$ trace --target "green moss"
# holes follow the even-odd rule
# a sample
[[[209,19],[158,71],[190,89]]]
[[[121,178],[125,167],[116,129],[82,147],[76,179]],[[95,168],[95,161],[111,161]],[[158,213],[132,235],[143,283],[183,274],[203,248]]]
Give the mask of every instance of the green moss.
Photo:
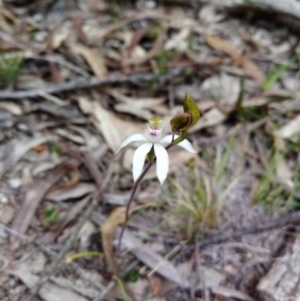
[[[4,57],[4,55],[0,55],[0,84],[1,86],[14,85],[21,70],[23,61],[23,58],[19,57],[20,56],[15,56],[8,58]]]

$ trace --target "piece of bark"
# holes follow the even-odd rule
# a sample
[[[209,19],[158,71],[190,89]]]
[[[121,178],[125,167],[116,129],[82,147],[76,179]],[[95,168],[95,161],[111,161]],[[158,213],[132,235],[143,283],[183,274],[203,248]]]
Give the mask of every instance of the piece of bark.
[[[262,301],[286,301],[291,300],[296,301],[300,301],[300,235],[298,234],[295,241],[291,252],[276,260],[271,269],[266,276],[262,278],[258,284],[257,289]]]

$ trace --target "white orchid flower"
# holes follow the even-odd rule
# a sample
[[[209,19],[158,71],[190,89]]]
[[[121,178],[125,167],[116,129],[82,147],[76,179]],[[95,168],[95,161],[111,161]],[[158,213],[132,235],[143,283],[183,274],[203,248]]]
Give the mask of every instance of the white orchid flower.
[[[167,151],[163,145],[165,144],[167,145],[172,142],[172,135],[169,135],[161,139],[162,125],[162,120],[159,116],[154,116],[149,120],[148,127],[148,136],[146,137],[141,134],[134,134],[125,139],[121,145],[117,153],[124,147],[133,142],[146,142],[138,147],[135,152],[133,158],[133,178],[135,182],[142,173],[145,162],[146,157],[153,147],[156,158],[156,169],[157,177],[162,185],[167,176],[169,167],[169,159]],[[198,153],[193,148],[189,141],[185,139],[177,145],[192,153]],[[179,135],[174,135],[175,140]]]

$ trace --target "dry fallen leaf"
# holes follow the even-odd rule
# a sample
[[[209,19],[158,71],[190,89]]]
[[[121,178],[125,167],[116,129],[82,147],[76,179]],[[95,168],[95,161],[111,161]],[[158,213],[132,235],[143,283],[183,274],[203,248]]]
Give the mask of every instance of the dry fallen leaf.
[[[227,117],[216,108],[213,108],[207,112],[201,117],[199,121],[190,131],[191,133],[207,127],[215,126],[222,123],[226,118]]]
[[[83,301],[87,301],[89,300],[69,290],[56,285],[54,285],[50,283],[45,283],[41,288],[38,293],[41,298],[46,301],[63,301],[70,300]],[[27,271],[21,269],[14,271],[10,273],[18,277],[28,288],[32,288],[37,284],[40,279],[40,276],[37,276]]]
[[[85,96],[79,96],[78,99],[78,103],[79,107],[83,113],[87,114],[91,114],[93,110],[93,108],[92,101]]]
[[[130,196],[131,193],[118,193],[120,194],[112,193],[107,193],[105,194],[104,195],[103,202],[109,204],[113,205],[126,206],[127,202],[128,203]]]
[[[25,234],[29,226],[33,216],[36,210],[43,199],[47,193],[55,183],[59,181],[62,177],[64,175],[72,169],[77,168],[78,162],[73,160],[69,160],[60,164],[60,165],[51,170],[42,178],[31,184],[27,189],[25,196],[16,216],[15,217],[12,225],[12,229],[18,233]],[[11,238],[11,250],[16,250],[19,246],[19,239],[15,236]]]
[[[56,189],[48,194],[46,198],[50,200],[52,200],[58,202],[66,201],[71,199],[83,197],[83,196],[96,190],[96,186],[94,184],[90,183],[78,183],[78,184],[72,187],[65,187],[60,189]]]
[[[1,207],[0,214],[0,223],[9,224],[13,218],[15,213],[15,207],[8,203],[7,204],[3,204]]]
[[[13,267],[17,270],[22,270],[26,271],[30,273],[40,273],[44,271],[48,260],[45,254],[39,251],[35,250],[23,259],[16,263],[15,267]]]
[[[127,248],[132,253],[141,261],[145,264],[155,272],[161,276],[179,285],[180,287],[185,288],[189,287],[189,284],[184,280],[182,276],[173,264],[169,261],[163,258],[162,256],[155,252],[135,238],[133,234],[126,230],[125,230],[121,246],[123,249]]]
[[[274,142],[275,148],[277,151],[277,156],[276,173],[277,177],[279,180],[281,182],[291,189],[293,189],[295,185],[292,179],[293,177],[293,173],[288,165],[284,155],[283,156],[283,151],[286,149],[285,142],[283,137],[275,133],[274,138]]]
[[[246,55],[242,55],[242,61],[241,65],[246,75],[252,78],[258,83],[261,85],[264,83],[266,78],[264,74],[260,69],[258,65],[252,61],[253,60],[248,59]]]
[[[55,130],[55,133],[74,142],[78,144],[85,145],[86,143],[85,139],[78,135],[74,134],[70,131],[62,128],[59,128]]]
[[[160,97],[146,97],[148,98],[142,97],[143,98],[137,97],[130,97],[123,94],[116,89],[111,89],[107,90],[109,94],[115,98],[116,100],[142,108],[155,110],[155,107],[160,105],[164,103],[167,99],[167,97],[166,96]]]
[[[119,278],[128,294],[135,300],[135,298],[132,292],[126,284],[126,283],[122,281],[121,276],[120,278],[119,268],[116,263],[113,251],[113,242],[116,232],[118,225],[125,223],[126,219],[126,207],[118,207],[113,211],[101,226],[100,228],[102,236],[102,244],[104,252],[108,265],[115,276]],[[138,208],[134,208],[129,210],[129,215],[134,211]]]
[[[263,84],[265,80],[265,76],[261,70],[259,68],[254,62],[247,58],[247,56],[243,54],[238,50],[233,45],[226,41],[214,36],[207,35],[206,37],[206,41],[209,46],[213,48],[221,51],[225,53],[231,57],[234,61],[237,66],[241,66],[243,69],[246,75],[252,78],[258,82],[259,84]]]
[[[64,27],[65,26],[60,26],[54,31],[52,37],[52,41],[51,45],[53,50],[55,50],[61,46],[63,42],[65,42],[67,39],[71,31],[70,28]]]
[[[245,108],[260,106],[262,106],[268,104],[271,100],[271,98],[261,97],[255,97],[243,101],[242,103],[242,107]]]
[[[7,102],[1,101],[0,104],[0,109],[3,109],[11,113],[12,114],[16,115],[18,116],[22,114],[22,110],[20,106],[13,102]]]
[[[233,298],[238,299],[244,301],[255,301],[255,299],[254,299],[248,295],[242,292],[232,288],[229,288],[221,286],[214,286],[216,287],[211,287],[210,289],[213,294],[227,298]]]
[[[159,296],[163,282],[163,280],[160,276],[154,275],[150,277],[148,277],[149,281],[150,288],[153,296]]]
[[[107,72],[107,70],[104,59],[101,55],[98,48],[90,48],[77,43],[73,43],[69,42],[68,45],[72,50],[78,54],[82,55],[85,59],[94,73],[98,78],[102,78],[106,76]]]
[[[79,295],[89,298],[89,300],[92,300],[98,296],[100,292],[92,286],[87,286],[86,282],[85,280],[81,278],[76,279],[69,279],[65,277],[56,277],[52,276],[51,278],[51,282],[58,285],[58,286],[66,289],[70,289],[76,293],[79,293]],[[96,275],[92,273],[94,271],[89,271],[85,270],[85,275],[91,279],[98,283],[103,281],[100,276],[98,277],[92,277]],[[73,301],[77,301],[76,298],[75,300],[71,300]]]
[[[113,247],[113,242],[116,232],[118,225],[121,224],[125,223],[126,220],[125,215],[126,211],[126,207],[119,207],[114,210],[100,227],[102,236],[102,244],[105,256],[108,264],[112,272],[117,276],[119,275],[119,268],[116,263],[114,258]]]
[[[89,194],[88,196],[76,203],[71,209],[61,220],[56,226],[55,229],[48,232],[44,234],[40,241],[41,243],[45,244],[49,244],[53,243],[56,238],[60,235],[67,225],[77,217],[84,209],[88,204],[89,203],[91,198]]]
[[[138,133],[147,134],[147,128],[146,124],[142,123],[126,121],[122,120],[118,116],[102,107],[99,102],[93,101],[93,114],[95,118],[95,123],[96,127],[100,130],[106,141],[108,145],[109,145],[113,152],[116,152],[119,148],[124,139],[133,134]]]
[[[0,8],[0,28],[4,31],[12,34],[14,31],[14,27],[19,27],[20,25],[21,20],[20,20],[13,15],[10,11],[2,6]]]
[[[187,38],[189,37],[191,29],[189,28],[184,28],[180,31],[165,43],[164,49],[167,50],[175,49],[180,52],[185,52],[183,51],[187,50],[188,46]]]
[[[277,177],[285,184],[290,188],[294,188],[294,183],[292,180],[293,174],[284,158],[280,158],[278,162],[277,161],[276,171]]]
[[[127,104],[118,104],[114,106],[116,110],[117,111],[121,113],[126,113],[137,116],[137,117],[142,118],[147,121],[154,115],[148,110],[143,109],[133,105]]]
[[[18,162],[28,151],[34,147],[49,141],[49,138],[44,136],[45,137],[40,137],[34,138],[30,140],[25,141],[21,141],[13,145],[10,145],[4,146],[1,152],[3,157],[1,158],[0,167],[0,179],[1,179],[4,173],[12,166]],[[7,152],[8,157],[5,157],[5,156]]]
[[[274,132],[274,135],[277,136],[287,139],[292,137],[295,135],[300,133],[300,113],[299,115],[290,121],[285,125],[278,130]]]
[[[236,62],[237,62],[241,59],[241,55],[240,53],[233,45],[226,41],[217,37],[216,37],[208,35],[206,37],[206,41],[209,46],[217,50],[219,50],[226,53],[228,55]]]

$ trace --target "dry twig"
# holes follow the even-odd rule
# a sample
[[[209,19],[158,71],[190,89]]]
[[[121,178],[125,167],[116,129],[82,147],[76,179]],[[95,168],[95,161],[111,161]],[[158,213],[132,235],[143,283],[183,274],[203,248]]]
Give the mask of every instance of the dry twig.
[[[224,232],[214,235],[203,240],[192,246],[188,246],[179,254],[181,258],[188,256],[197,248],[201,249],[209,245],[223,243],[229,240],[233,239],[237,239],[245,235],[254,234],[273,230],[278,228],[285,227],[291,224],[300,223],[300,212],[294,212],[285,215],[285,216],[277,218],[260,226],[255,226],[247,227],[225,233]]]
[[[120,76],[111,76],[103,79],[95,78],[85,79],[87,78],[81,78],[70,81],[66,83],[48,86],[43,89],[37,89],[26,91],[0,91],[0,99],[9,99],[22,100],[25,98],[30,98],[39,96],[42,93],[53,94],[71,91],[81,89],[85,89],[97,87],[105,85],[135,82],[146,81],[153,81],[160,82],[164,83],[181,74],[183,67],[177,67],[172,69],[168,74],[164,75],[158,75],[151,73],[143,73],[135,74]]]

